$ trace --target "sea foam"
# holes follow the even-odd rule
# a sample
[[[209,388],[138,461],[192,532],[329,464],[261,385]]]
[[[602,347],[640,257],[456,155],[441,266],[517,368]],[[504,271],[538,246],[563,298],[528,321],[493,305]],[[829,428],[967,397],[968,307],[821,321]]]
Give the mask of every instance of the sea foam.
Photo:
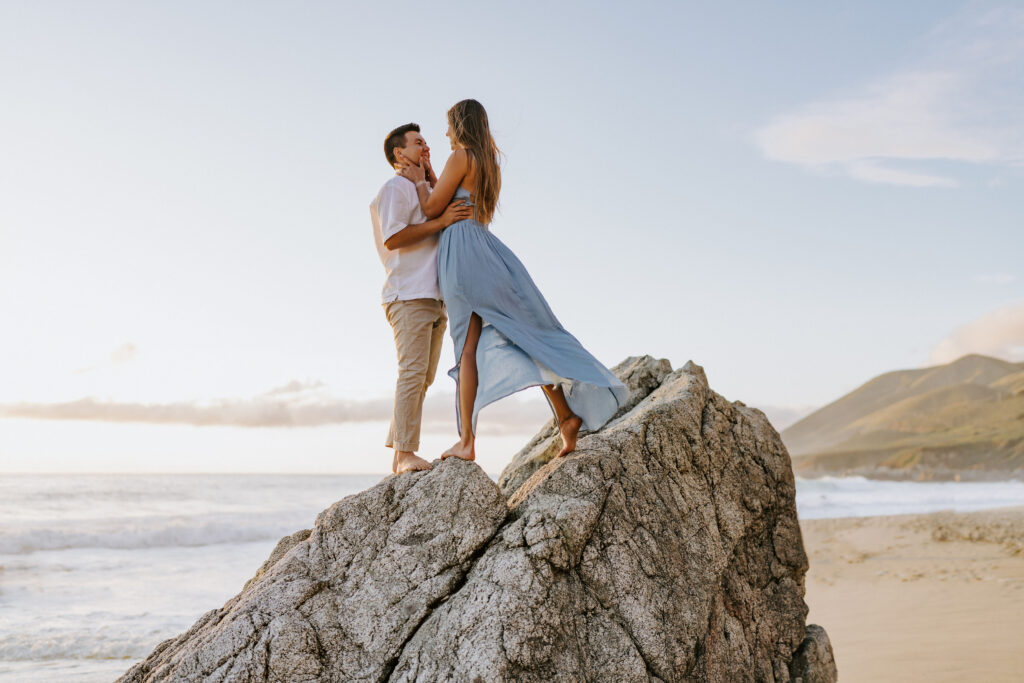
[[[81,548],[136,549],[166,547],[189,547],[274,540],[302,528],[312,526],[317,511],[311,509],[307,515],[213,514],[167,517],[129,517],[110,519],[90,519],[80,522],[56,521],[48,523],[44,520],[21,524],[14,528],[7,527],[0,531],[0,554],[15,555],[39,551]]]
[[[888,515],[924,513],[947,509],[958,511],[967,511],[1009,506],[1024,505],[1024,481],[990,482],[918,482],[869,480],[863,477],[825,477],[816,479],[796,479],[798,514],[805,519]]]

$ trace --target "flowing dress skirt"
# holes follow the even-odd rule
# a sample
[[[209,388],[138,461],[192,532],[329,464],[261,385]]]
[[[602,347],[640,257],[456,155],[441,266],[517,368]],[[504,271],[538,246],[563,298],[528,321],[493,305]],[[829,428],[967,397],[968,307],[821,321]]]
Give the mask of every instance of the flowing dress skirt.
[[[562,327],[519,259],[487,227],[473,220],[464,220],[450,226],[440,234],[438,262],[439,282],[449,318],[449,328],[454,343],[456,364],[448,373],[458,384],[460,361],[472,312],[478,313],[484,323],[477,351],[478,387],[472,418],[474,434],[478,413],[484,406],[528,387],[551,384],[561,386],[572,411],[582,419],[584,430],[596,430],[605,424],[626,400],[629,391],[615,376],[583,347],[577,339]],[[456,417],[461,435],[461,419],[456,396]]]

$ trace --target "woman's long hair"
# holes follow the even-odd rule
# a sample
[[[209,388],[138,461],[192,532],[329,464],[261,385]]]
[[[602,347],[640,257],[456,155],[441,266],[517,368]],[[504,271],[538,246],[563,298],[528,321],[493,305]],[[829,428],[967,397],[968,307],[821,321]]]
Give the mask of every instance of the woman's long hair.
[[[486,224],[490,222],[496,209],[501,186],[501,176],[499,162],[500,152],[490,132],[487,114],[483,106],[477,100],[467,99],[455,104],[447,113],[449,124],[451,128],[453,141],[467,150],[475,171],[476,189],[473,198],[476,209],[476,219],[480,222]]]

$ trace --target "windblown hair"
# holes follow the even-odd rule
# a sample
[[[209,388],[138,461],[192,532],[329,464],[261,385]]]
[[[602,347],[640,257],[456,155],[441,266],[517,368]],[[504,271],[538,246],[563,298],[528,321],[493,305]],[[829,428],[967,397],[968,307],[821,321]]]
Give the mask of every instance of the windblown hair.
[[[467,150],[476,178],[476,190],[473,196],[473,201],[476,208],[476,220],[486,224],[490,222],[496,209],[501,186],[501,175],[499,163],[500,152],[490,132],[487,113],[482,105],[474,99],[466,99],[455,104],[448,112],[448,121],[451,128],[453,142]]]
[[[412,132],[420,132],[420,126],[415,123],[409,123],[392,130],[387,136],[384,143],[384,152],[390,166],[394,167],[396,160],[394,153],[394,148],[405,148],[406,144],[405,133]]]

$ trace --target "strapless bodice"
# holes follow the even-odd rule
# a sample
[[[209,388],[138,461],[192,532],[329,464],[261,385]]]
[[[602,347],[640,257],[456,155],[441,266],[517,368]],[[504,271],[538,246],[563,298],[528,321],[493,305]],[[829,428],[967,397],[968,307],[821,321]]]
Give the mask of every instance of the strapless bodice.
[[[465,204],[469,206],[473,206],[472,195],[468,190],[460,186],[459,186],[452,198],[452,201],[464,200]],[[489,231],[489,226],[481,223],[475,219],[475,210],[473,219],[466,219],[473,223],[477,227],[486,231]]]

